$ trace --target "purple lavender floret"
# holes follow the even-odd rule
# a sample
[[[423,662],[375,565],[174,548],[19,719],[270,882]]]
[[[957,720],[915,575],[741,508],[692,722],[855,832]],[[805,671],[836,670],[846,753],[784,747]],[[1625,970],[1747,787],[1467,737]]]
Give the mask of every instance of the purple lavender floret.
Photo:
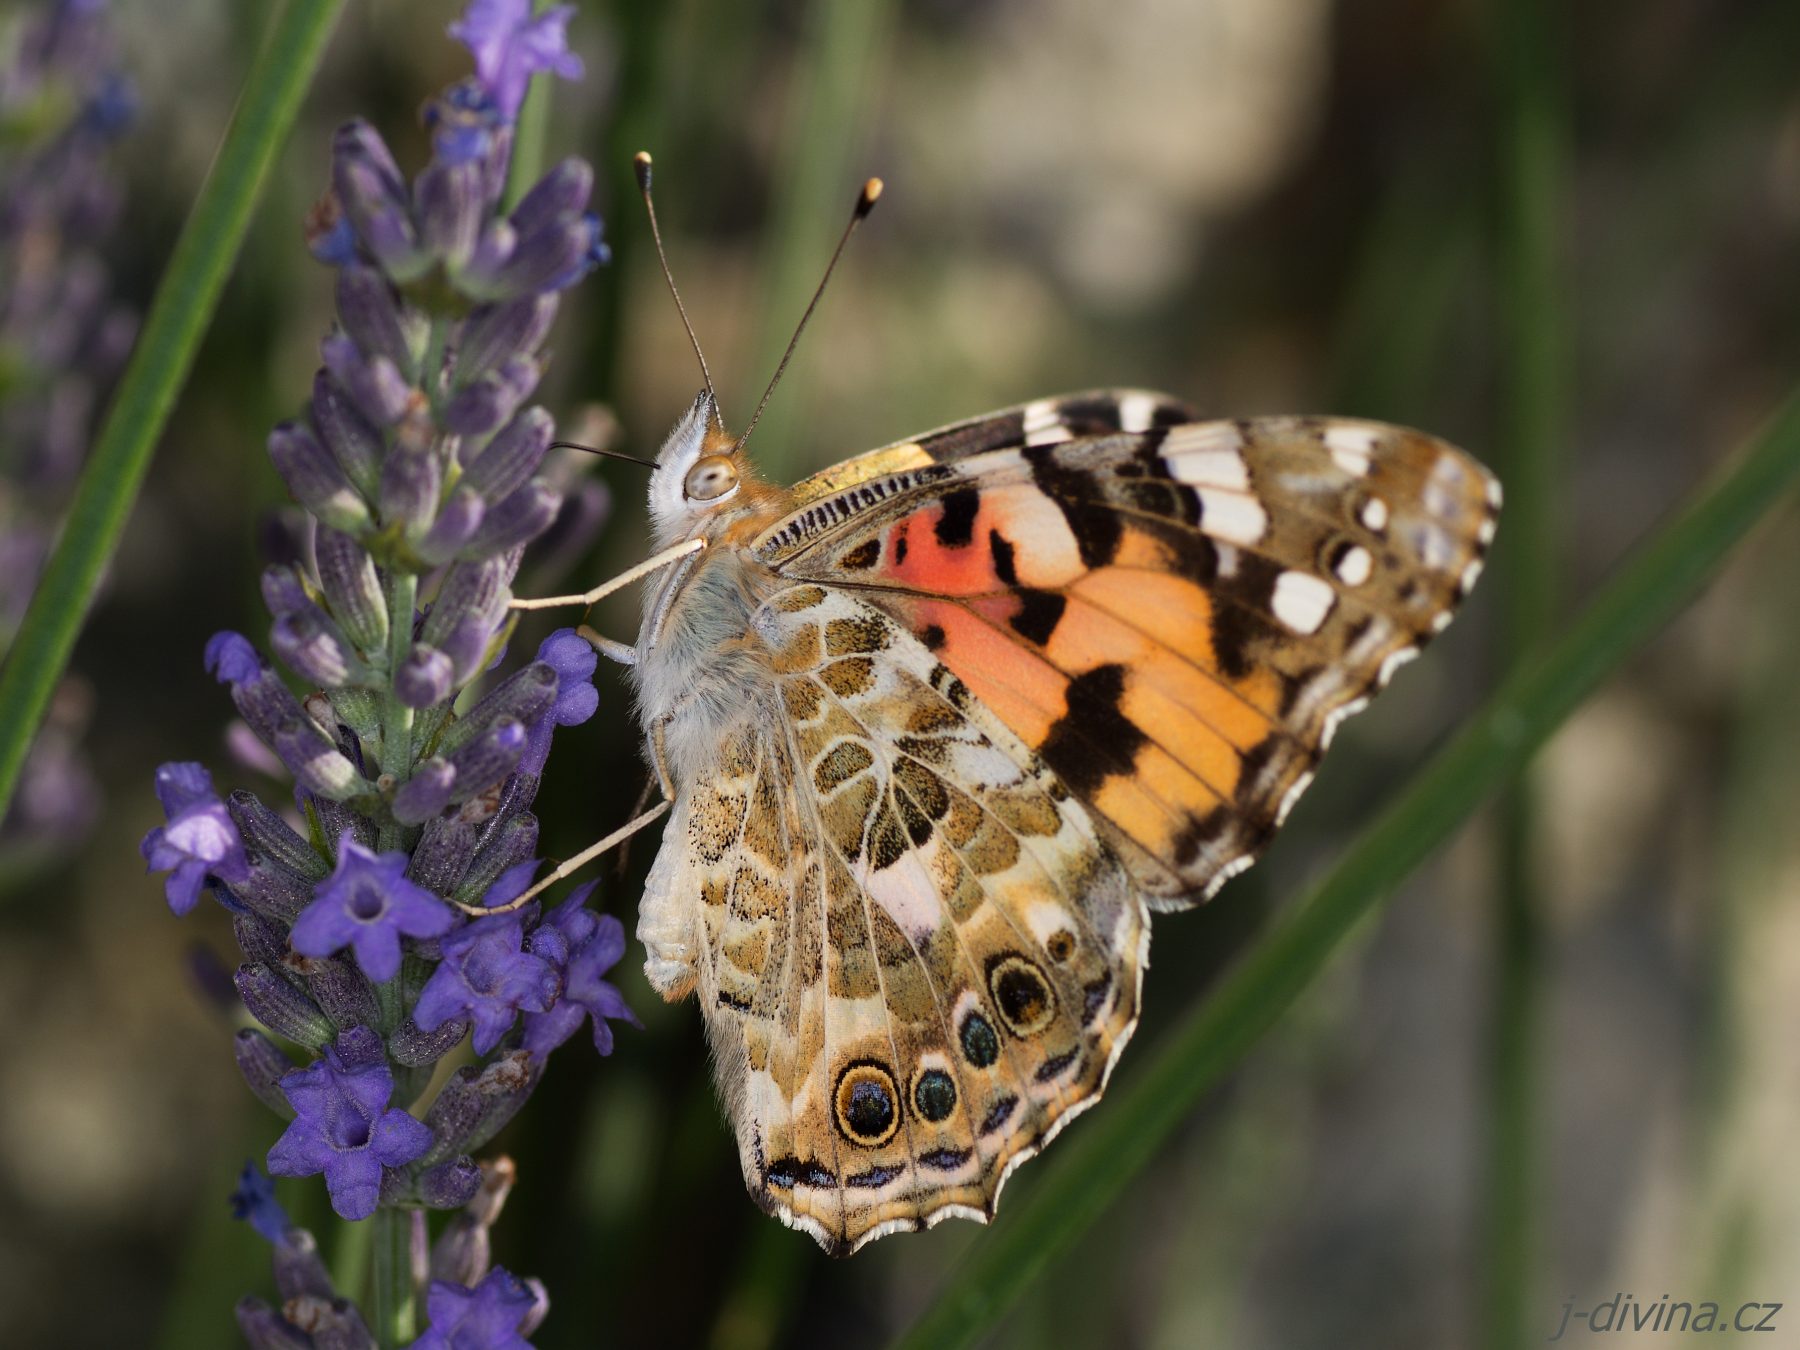
[[[622,958],[626,944],[623,928],[616,916],[595,914],[584,906],[595,884],[581,886],[546,916],[544,923],[529,936],[529,949],[562,971],[563,993],[549,1010],[525,1015],[522,1048],[541,1058],[573,1036],[585,1018],[591,1018],[595,1048],[601,1056],[610,1055],[614,1044],[609,1018],[643,1026],[618,989],[602,977]]]
[[[472,0],[462,20],[449,28],[450,35],[467,46],[476,60],[477,77],[490,93],[503,116],[510,120],[517,114],[532,74],[548,71],[566,79],[580,79],[585,69],[579,57],[567,50],[566,27],[576,8],[572,5],[556,6],[533,18],[531,0]]]
[[[455,913],[438,897],[405,877],[410,856],[400,851],[378,854],[364,848],[347,832],[339,841],[336,871],[316,887],[314,900],[294,923],[290,940],[295,951],[309,957],[328,957],[348,945],[364,973],[374,981],[390,980],[399,972],[402,938],[438,938],[452,927]]]
[[[166,763],[157,770],[155,788],[168,822],[147,832],[140,848],[150,870],[170,872],[164,885],[167,902],[174,913],[182,916],[192,911],[209,876],[230,884],[249,880],[250,871],[241,837],[223,801],[215,793],[209,772],[200,763]]]
[[[571,629],[556,630],[540,644],[536,659],[556,672],[557,692],[553,706],[528,727],[528,744],[519,766],[520,773],[541,774],[549,752],[553,732],[556,727],[580,725],[593,716],[598,707],[598,692],[592,681],[599,659],[593,646]]]
[[[554,965],[525,949],[526,910],[477,918],[440,943],[442,961],[423,988],[413,1014],[418,1026],[427,1033],[453,1019],[467,1017],[474,1026],[473,1046],[477,1054],[488,1054],[514,1026],[521,1011],[543,1013],[557,1001],[562,981]]]
[[[432,1283],[425,1296],[429,1323],[426,1333],[412,1343],[411,1350],[531,1350],[525,1337],[541,1323],[549,1305],[542,1286],[535,1281],[523,1281],[496,1266],[473,1289],[439,1280]]]
[[[315,1064],[288,1074],[279,1085],[297,1114],[268,1156],[269,1171],[274,1175],[305,1176],[323,1173],[334,1211],[347,1220],[362,1220],[375,1212],[383,1168],[399,1168],[426,1153],[433,1141],[430,1129],[403,1110],[388,1107],[395,1085],[377,1032],[358,1026],[342,1033]]]

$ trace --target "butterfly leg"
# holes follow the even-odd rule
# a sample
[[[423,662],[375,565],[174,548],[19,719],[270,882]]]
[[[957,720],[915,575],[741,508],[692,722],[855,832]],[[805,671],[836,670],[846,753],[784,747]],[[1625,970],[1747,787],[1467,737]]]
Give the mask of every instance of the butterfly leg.
[[[658,719],[651,730],[650,739],[653,763],[657,780],[666,801],[674,801],[675,793],[667,765],[666,728],[673,719],[673,711]]]
[[[604,637],[589,625],[584,623],[577,628],[577,635],[584,639],[602,655],[620,665],[632,666],[637,663],[636,647]]]
[[[531,610],[564,607],[591,606],[608,595],[685,557],[706,548],[705,539],[693,538],[672,546],[590,590],[579,594],[521,599],[514,598],[508,607],[517,610]]]
[[[551,872],[513,900],[501,906],[486,907],[453,902],[465,912],[476,916],[509,912],[522,907],[552,885],[623,842],[645,827],[653,823],[669,810],[672,802],[665,800],[592,845],[560,864]]]

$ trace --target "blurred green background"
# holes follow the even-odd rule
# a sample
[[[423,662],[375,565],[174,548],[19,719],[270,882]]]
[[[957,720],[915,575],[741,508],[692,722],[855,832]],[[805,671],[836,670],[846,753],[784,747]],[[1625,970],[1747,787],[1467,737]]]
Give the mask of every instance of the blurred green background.
[[[1424,426],[1502,469],[1522,423],[1542,431],[1547,510],[1501,524],[1500,567],[1445,639],[1354,724],[1271,855],[1201,912],[1159,918],[1144,1021],[1120,1077],[1497,679],[1532,628],[1554,627],[1667,508],[1780,400],[1800,364],[1800,9],[1781,0],[1604,0],[1572,7],[1447,0],[623,0],[583,4],[570,32],[589,78],[556,88],[547,151],[594,161],[616,259],[565,300],[546,397],[568,435],[616,416],[624,448],[649,453],[699,384],[630,184],[629,154],[651,149],[670,257],[733,421],[748,416],[865,175],[887,180],[756,439],[760,462],[785,478],[964,415],[1064,389],[1119,383],[1164,388],[1224,415],[1317,410]],[[1418,875],[1128,1193],[1004,1322],[996,1344],[1399,1348],[1491,1344],[1492,1178],[1526,1199],[1528,1338],[1550,1336],[1566,1299],[1800,1300],[1800,1098],[1794,1049],[1800,1030],[1799,538],[1786,508],[1698,606],[1587,706],[1538,763],[1523,837],[1487,818]],[[233,1345],[232,1301],[270,1288],[265,1245],[225,1215],[234,1172],[280,1130],[236,1079],[227,1013],[205,993],[196,946],[236,962],[222,910],[173,922],[138,857],[158,761],[205,758],[224,784],[276,790],[226,755],[227,698],[200,668],[205,637],[227,626],[261,637],[259,522],[283,503],[262,440],[305,396],[331,310],[329,274],[305,256],[298,223],[324,183],[331,128],[354,113],[376,122],[410,171],[424,158],[417,107],[466,68],[447,2],[352,3],[268,196],[73,664],[93,695],[86,744],[107,798],[100,825],[75,856],[31,872],[0,862],[0,1337],[0,1345]],[[498,1261],[550,1287],[540,1345],[875,1346],[912,1321],[983,1231],[957,1222],[834,1262],[751,1206],[713,1099],[697,1010],[656,1003],[628,955],[622,985],[648,1025],[600,1062],[574,1042],[494,1150],[516,1158],[521,1178],[496,1235]],[[143,116],[120,158],[131,206],[116,243],[121,290],[143,303],[203,173],[267,18],[263,6],[189,0],[118,8],[124,64],[138,84]],[[563,857],[625,817],[641,779],[624,683],[603,670],[601,715],[561,737],[539,803],[548,854]],[[1531,991],[1522,1105],[1537,1147],[1521,1191],[1495,1150],[1494,1020],[1508,969]],[[637,470],[606,464],[616,506],[591,578],[641,557],[645,536]],[[1502,877],[1520,878],[1539,955],[1507,964]],[[1550,227],[1535,290],[1520,269],[1519,201]],[[281,1192],[330,1249],[340,1236],[313,1181]],[[631,924],[648,842],[599,899]],[[1534,575],[1524,615],[1496,591]],[[629,599],[600,626],[628,637]]]

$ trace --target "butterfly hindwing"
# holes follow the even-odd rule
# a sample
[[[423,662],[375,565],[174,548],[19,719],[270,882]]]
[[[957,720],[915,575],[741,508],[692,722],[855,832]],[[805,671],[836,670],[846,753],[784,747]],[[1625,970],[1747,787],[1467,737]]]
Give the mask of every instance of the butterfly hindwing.
[[[816,498],[758,540],[757,555],[787,577],[848,585],[901,622],[1091,808],[1140,886],[1161,903],[1181,904],[1208,894],[1258,853],[1307,784],[1334,728],[1440,629],[1471,586],[1492,535],[1499,487],[1476,462],[1435,438],[1377,423],[1306,418],[1166,423],[1180,405],[1135,393],[1147,430],[1056,435],[1040,414],[1037,444],[1018,443],[1025,420],[1010,413],[986,433],[952,428],[948,444],[995,443],[943,463],[919,453],[916,465],[859,481],[850,463],[836,471],[837,493]],[[1100,395],[1086,395],[1081,425],[1096,425]]]
[[[841,1253],[897,1228],[920,1227],[952,1215],[986,1218],[1008,1172],[1096,1096],[1135,1022],[1148,914],[1086,812],[1003,723],[980,705],[913,635],[882,610],[844,592],[806,584],[779,591],[754,616],[753,627],[774,654],[780,707],[723,752],[722,773],[684,795],[671,826],[687,844],[651,883],[640,924],[651,952],[695,950],[695,977],[750,1188],[761,1204]],[[664,921],[692,893],[702,896],[700,932],[671,943]]]

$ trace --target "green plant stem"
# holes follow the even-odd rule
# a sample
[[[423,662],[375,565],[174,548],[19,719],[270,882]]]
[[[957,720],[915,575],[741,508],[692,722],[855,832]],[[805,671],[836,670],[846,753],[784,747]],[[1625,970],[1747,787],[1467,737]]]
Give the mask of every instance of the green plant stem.
[[[540,74],[531,78],[514,126],[513,142],[502,199],[503,209],[510,211],[543,171],[550,105],[550,88],[554,77]],[[534,0],[533,13],[538,16],[550,7],[551,0]]]
[[[416,1291],[412,1268],[412,1246],[413,1212],[381,1207],[366,1222],[374,1228],[371,1249],[372,1329],[382,1350],[392,1350],[410,1343],[416,1336]]]
[[[345,0],[287,0],[244,82],[244,88],[212,168],[187,219],[79,483],[71,508],[0,677],[0,817],[10,803],[26,753],[67,662],[101,574],[117,543],[151,458],[242,243],[271,165],[284,142]]]
[[[1691,599],[1730,551],[1800,478],[1800,398],[1792,397],[1746,451],[1703,488],[1620,569],[1558,642],[1512,675],[1484,707],[1416,776],[1360,836],[1333,870],[1163,1041],[1154,1056],[1052,1154],[1032,1188],[1005,1212],[927,1312],[900,1340],[901,1346],[938,1349],[973,1345],[1082,1233],[1153,1157],[1206,1091],[1220,1080],[1308,986],[1353,929],[1490,794],[1516,774],[1569,714]]]
[[[1495,567],[1502,605],[1502,649],[1524,663],[1541,651],[1553,632],[1562,554],[1556,478],[1558,451],[1565,442],[1567,343],[1562,269],[1560,265],[1565,109],[1555,0],[1504,0],[1493,12],[1497,106],[1497,342],[1502,368],[1501,472],[1509,498]],[[1482,1338],[1494,1350],[1509,1350],[1527,1341],[1527,1320],[1535,1315],[1534,1256],[1540,1183],[1537,1113],[1542,972],[1534,793],[1528,773],[1502,792],[1497,811],[1493,975],[1488,1034],[1485,1191],[1481,1204]]]

